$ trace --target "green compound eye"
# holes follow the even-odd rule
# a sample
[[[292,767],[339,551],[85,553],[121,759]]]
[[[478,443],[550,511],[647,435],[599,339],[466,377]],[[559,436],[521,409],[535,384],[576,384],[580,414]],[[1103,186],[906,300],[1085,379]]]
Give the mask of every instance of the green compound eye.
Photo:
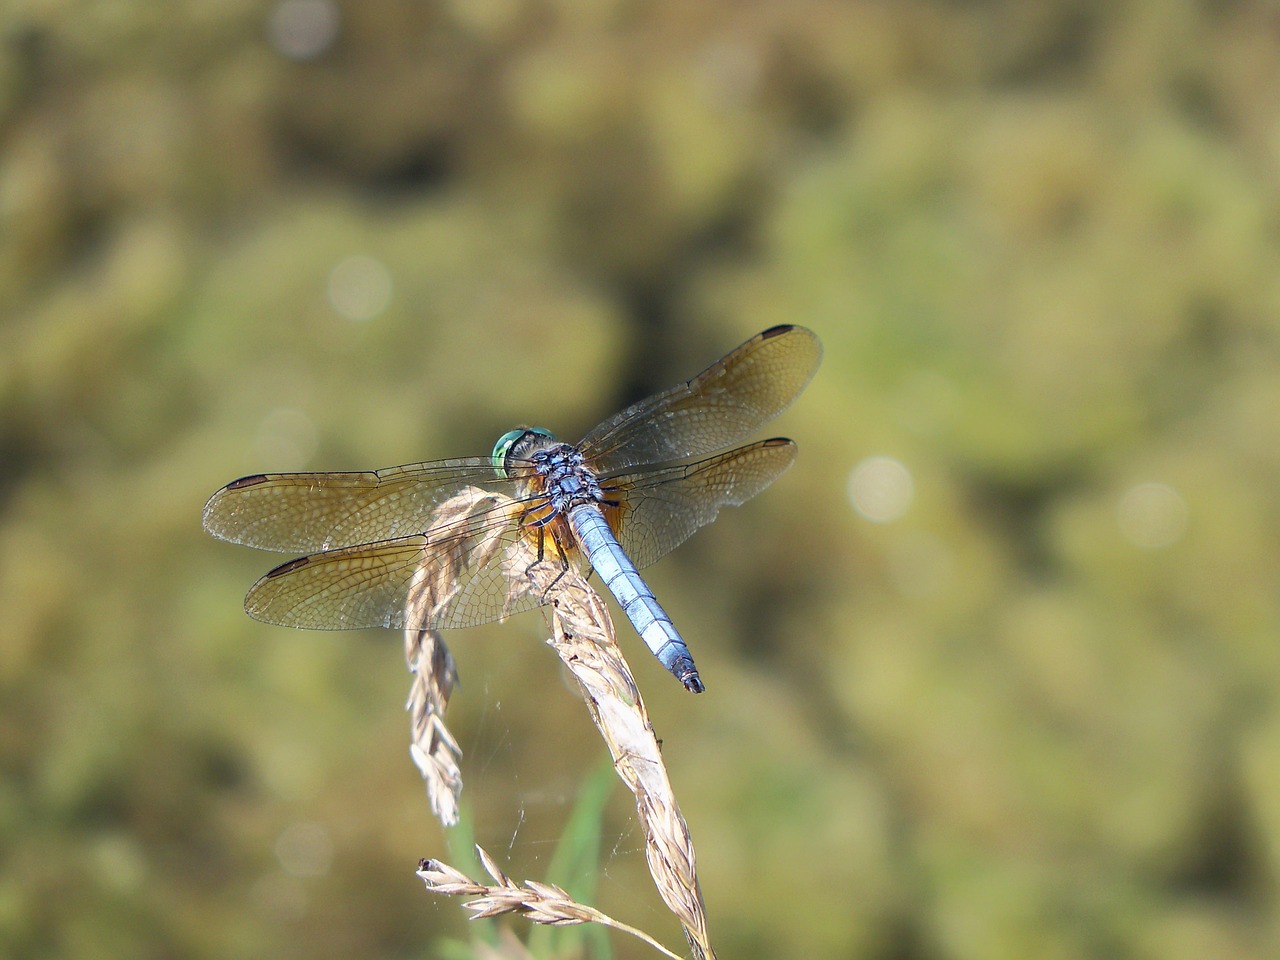
[[[494,468],[498,475],[504,478],[508,476],[506,465],[507,458],[511,455],[513,447],[529,435],[533,435],[553,439],[553,434],[544,428],[534,427],[532,428],[520,428],[507,432],[500,437],[494,446],[491,457]]]

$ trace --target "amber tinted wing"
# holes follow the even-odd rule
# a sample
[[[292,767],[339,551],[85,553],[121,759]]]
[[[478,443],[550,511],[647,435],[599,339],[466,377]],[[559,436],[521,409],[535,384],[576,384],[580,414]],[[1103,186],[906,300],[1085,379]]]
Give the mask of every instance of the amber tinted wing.
[[[299,553],[400,538],[424,531],[435,508],[467,486],[510,491],[512,483],[497,476],[489,458],[469,458],[415,464],[362,472],[263,474],[238,479],[213,495],[204,507],[203,524],[211,534],[226,540],[268,550]]]
[[[652,564],[684,542],[693,532],[716,519],[720,507],[740,505],[761,492],[793,464],[797,447],[791,440],[776,438],[748,445],[698,462],[630,475],[621,474],[602,481],[607,496],[622,499],[617,532],[619,541],[638,569]]]
[[[527,504],[501,497],[490,499],[459,519],[431,525],[426,533],[315,553],[280,565],[255,583],[246,597],[245,610],[256,619],[275,624],[314,629],[345,629],[363,627],[403,628],[407,625],[439,629],[458,628],[494,621],[537,605],[538,599],[527,592],[528,578],[524,569],[512,569],[512,556],[528,557],[527,547],[518,550],[518,517]],[[423,590],[435,591],[427,604],[411,604],[410,599]]]
[[[822,356],[822,347],[815,334],[801,326],[778,326],[758,334],[688,382],[637,403],[592,430],[579,446],[592,469],[601,475],[648,463],[667,463],[699,456],[738,444],[790,405],[813,377]]]

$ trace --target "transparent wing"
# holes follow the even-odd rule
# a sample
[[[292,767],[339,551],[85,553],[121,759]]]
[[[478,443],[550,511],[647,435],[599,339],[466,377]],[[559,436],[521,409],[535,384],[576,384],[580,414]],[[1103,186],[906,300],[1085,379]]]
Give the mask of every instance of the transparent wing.
[[[566,562],[581,563],[575,545],[565,540],[566,525],[520,527],[520,517],[538,497],[518,499],[472,487],[441,504],[420,534],[317,552],[277,566],[251,587],[245,602],[246,611],[256,619],[275,624],[312,629],[346,629],[364,627],[455,629],[494,621],[536,607],[541,599],[529,589],[528,557],[542,555],[542,561],[558,569]],[[792,464],[797,450],[791,441],[773,438],[697,462],[604,479],[605,494],[622,502],[620,507],[606,508],[625,550],[638,568],[655,562],[716,517],[721,506],[741,504],[763,490]],[[550,538],[552,529],[561,531],[559,545]],[[547,539],[540,546],[529,541],[546,533]]]
[[[637,403],[593,429],[579,446],[593,470],[602,475],[646,463],[664,463],[696,457],[738,444],[790,405],[813,377],[822,356],[822,347],[815,334],[801,326],[777,326],[758,334],[688,382]]]
[[[280,565],[255,583],[246,597],[245,610],[256,619],[280,625],[313,629],[344,629],[366,627],[453,629],[487,623],[532,608],[540,601],[530,593],[526,558],[530,555],[527,543],[522,543],[518,520],[528,503],[477,491],[458,495],[465,502],[452,519],[435,519],[425,533],[315,553]],[[559,565],[563,562],[552,548],[545,562]],[[452,510],[452,501],[442,506],[441,513]]]
[[[511,481],[498,477],[489,458],[468,458],[414,464],[364,472],[261,474],[238,479],[214,494],[203,509],[204,528],[218,538],[263,549],[284,552],[308,552],[399,538],[424,532],[439,505],[469,486],[511,491]]]
[[[533,536],[541,562],[580,561],[564,518],[522,530],[518,517],[529,505],[527,471],[509,470],[511,477],[499,477],[487,457],[402,465],[374,472],[265,474],[241,478],[219,491],[205,504],[204,525],[214,536],[263,549],[309,554],[273,569],[250,589],[245,610],[258,619],[289,626],[330,629],[370,626],[450,628],[489,622],[537,605],[528,591],[527,558]],[[632,466],[686,459],[731,446],[787,407],[810,380],[822,355],[817,336],[799,326],[767,329],[687,383],[634,405],[592,431],[581,445],[588,462],[622,504],[605,510],[637,567],[654,562],[715,517],[720,506],[741,503],[769,485],[794,459],[794,445],[784,440],[765,441],[695,463],[627,473]],[[458,502],[467,508],[460,514],[451,513]]]
[[[605,509],[621,545],[638,569],[652,564],[684,542],[693,532],[716,519],[720,507],[740,505],[764,490],[794,463],[796,446],[791,440],[776,438],[748,445],[692,464],[673,466],[631,475],[620,475],[601,481],[607,495],[621,500],[623,506]]]

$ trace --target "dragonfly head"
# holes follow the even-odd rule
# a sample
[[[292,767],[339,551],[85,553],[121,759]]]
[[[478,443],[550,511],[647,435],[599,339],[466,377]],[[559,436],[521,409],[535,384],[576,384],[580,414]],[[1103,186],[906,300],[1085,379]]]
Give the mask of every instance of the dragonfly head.
[[[500,477],[508,477],[507,463],[509,456],[526,457],[534,445],[543,445],[548,441],[554,441],[554,436],[548,429],[537,427],[522,427],[503,434],[495,445],[491,456],[494,468]]]

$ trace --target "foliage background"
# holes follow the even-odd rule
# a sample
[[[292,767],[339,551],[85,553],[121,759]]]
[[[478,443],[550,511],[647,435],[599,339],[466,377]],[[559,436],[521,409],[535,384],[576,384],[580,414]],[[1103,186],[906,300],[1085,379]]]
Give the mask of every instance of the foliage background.
[[[408,758],[398,637],[296,633],[249,622],[238,598],[275,559],[208,540],[198,525],[202,500],[226,480],[263,469],[348,469],[483,452],[511,423],[537,421],[572,437],[643,393],[677,382],[766,325],[799,321],[819,331],[828,351],[819,378],[775,430],[799,439],[802,460],[772,491],[707,530],[653,570],[651,581],[696,650],[709,693],[694,700],[630,644],[698,849],[714,935],[723,958],[1262,958],[1280,953],[1280,703],[1277,648],[1280,440],[1280,13],[1268,0],[1213,3],[1077,0],[719,2],[534,0],[152,3],[8,0],[0,18],[0,953],[16,957],[418,957],[465,933],[456,904],[430,901],[411,874],[418,857],[446,852]],[[602,752],[531,617],[452,638],[465,681],[453,711],[477,836],[520,876],[541,877],[578,787]],[[607,813],[601,907],[678,942],[646,879],[626,796]],[[909,474],[914,497],[893,522],[870,523],[849,498],[851,471],[872,456],[891,497]]]

